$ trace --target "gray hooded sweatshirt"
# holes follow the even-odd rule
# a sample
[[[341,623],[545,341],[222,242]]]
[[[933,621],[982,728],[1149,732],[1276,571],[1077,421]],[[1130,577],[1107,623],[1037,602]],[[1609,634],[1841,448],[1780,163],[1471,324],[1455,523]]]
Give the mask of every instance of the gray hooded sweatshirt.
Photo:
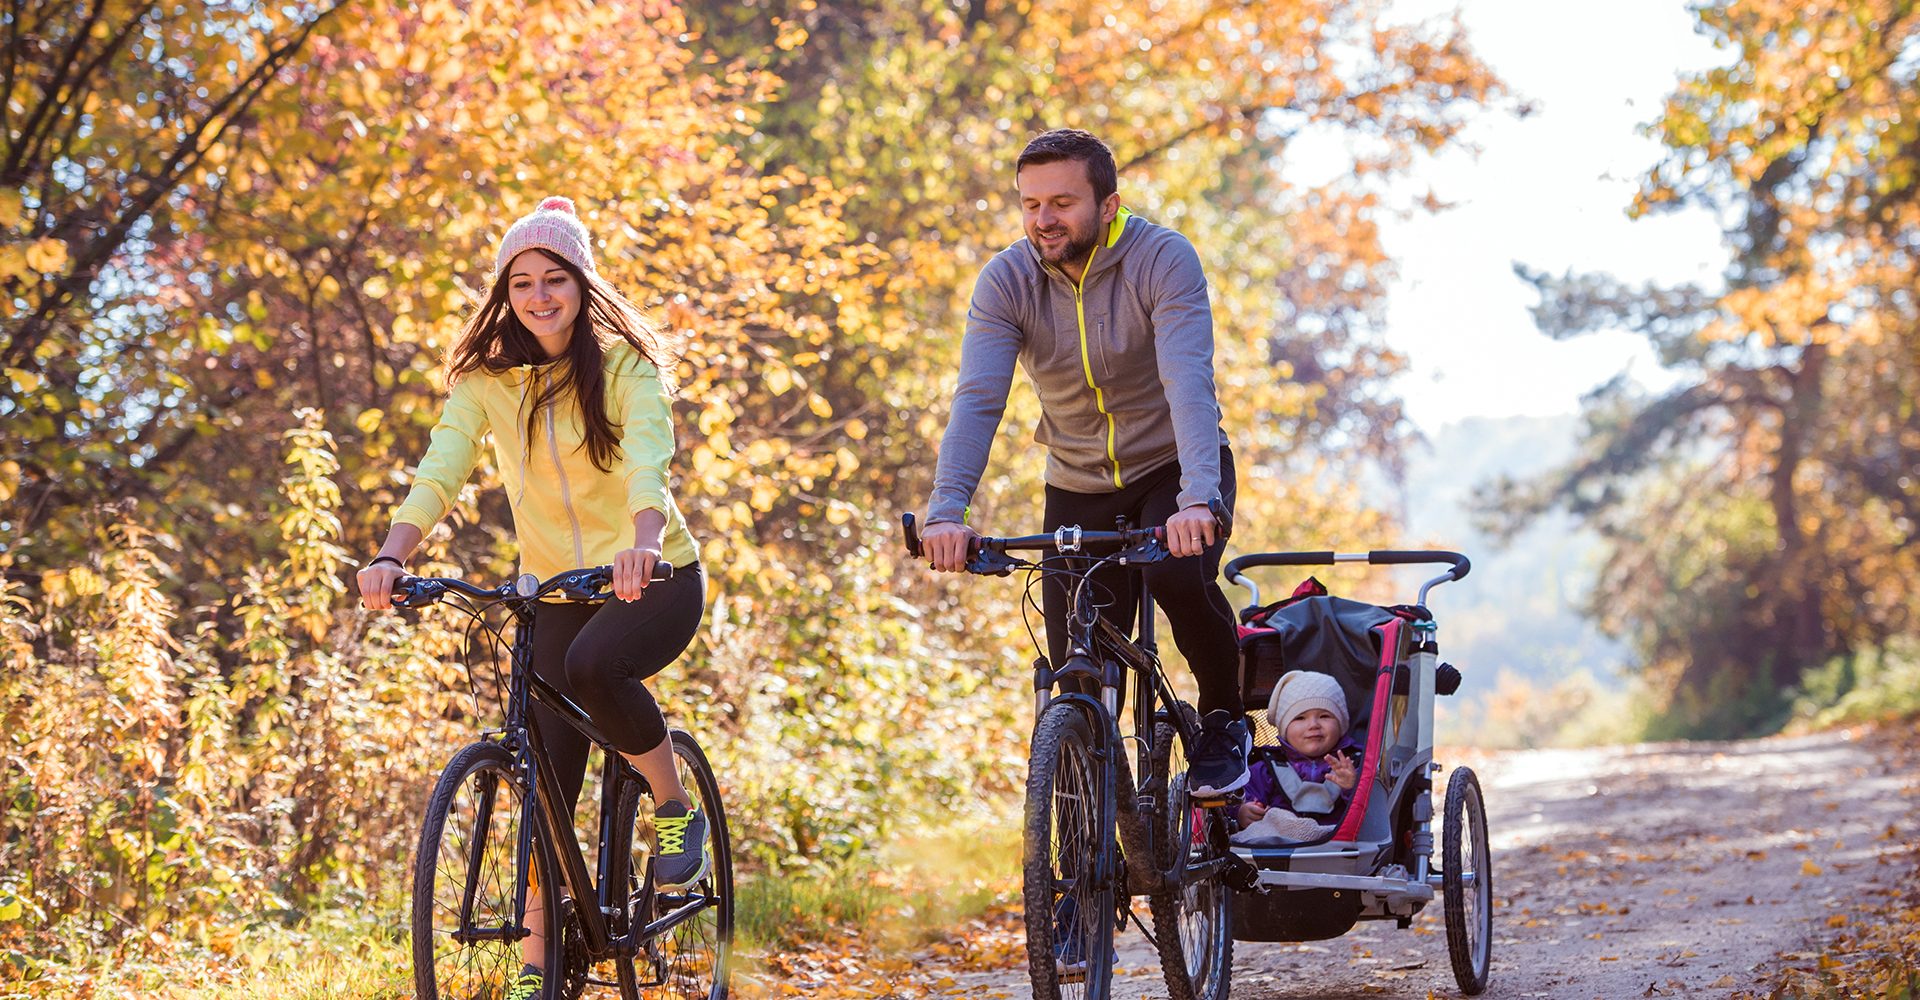
[[[1026,371],[1043,406],[1036,439],[1049,449],[1044,481],[1057,488],[1084,494],[1113,493],[1177,459],[1181,470],[1178,504],[1182,509],[1219,497],[1221,446],[1226,443],[1213,379],[1213,340],[1208,285],[1196,251],[1184,236],[1122,210],[1110,227],[1104,244],[1095,248],[1078,289],[1060,269],[1045,265],[1029,240],[1023,238],[993,258],[977,280],[963,340],[960,378],[939,455],[927,523],[961,520],[983,473],[1010,389],[1016,359]]]

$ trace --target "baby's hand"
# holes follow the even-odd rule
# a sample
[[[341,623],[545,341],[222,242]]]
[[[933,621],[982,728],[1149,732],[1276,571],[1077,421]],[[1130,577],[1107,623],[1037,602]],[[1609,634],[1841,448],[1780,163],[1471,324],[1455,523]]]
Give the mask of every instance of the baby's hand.
[[[1249,801],[1241,803],[1236,812],[1236,818],[1240,827],[1244,829],[1251,826],[1262,818],[1268,810],[1268,807],[1257,802]]]
[[[1351,761],[1342,754],[1329,754],[1324,759],[1331,767],[1329,779],[1342,789],[1351,790],[1357,785],[1357,777],[1355,769]]]

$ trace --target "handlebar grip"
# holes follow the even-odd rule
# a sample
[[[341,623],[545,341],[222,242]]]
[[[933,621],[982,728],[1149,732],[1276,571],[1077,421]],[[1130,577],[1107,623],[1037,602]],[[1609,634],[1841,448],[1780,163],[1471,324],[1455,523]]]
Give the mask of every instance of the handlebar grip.
[[[919,536],[917,531],[915,515],[910,511],[902,514],[902,524],[906,548],[911,556],[918,558],[924,557]]]
[[[409,607],[413,595],[412,585],[418,582],[420,578],[413,576],[402,576],[393,584],[389,594],[390,603],[396,607]]]
[[[1460,553],[1438,550],[1384,550],[1368,552],[1368,563],[1378,565],[1396,565],[1434,563],[1448,563],[1452,564],[1451,577],[1455,582],[1465,577],[1471,569],[1470,559]]]
[[[1223,574],[1230,582],[1245,569],[1260,566],[1278,565],[1283,566],[1307,566],[1334,565],[1334,551],[1312,552],[1258,553],[1240,556],[1228,562],[1223,569]]]

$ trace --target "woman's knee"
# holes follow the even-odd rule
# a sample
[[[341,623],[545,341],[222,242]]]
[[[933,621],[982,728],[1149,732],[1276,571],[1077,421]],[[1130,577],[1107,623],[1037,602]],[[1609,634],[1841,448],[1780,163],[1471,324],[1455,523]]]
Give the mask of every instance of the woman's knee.
[[[588,705],[604,700],[631,669],[631,661],[624,657],[607,656],[604,651],[586,644],[576,643],[565,659],[565,669],[568,682],[581,700]]]

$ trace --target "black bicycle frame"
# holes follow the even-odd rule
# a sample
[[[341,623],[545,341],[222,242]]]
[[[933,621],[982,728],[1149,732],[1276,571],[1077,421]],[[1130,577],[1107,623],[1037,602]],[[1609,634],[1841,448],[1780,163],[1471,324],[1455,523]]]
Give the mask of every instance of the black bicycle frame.
[[[614,885],[611,846],[618,832],[618,794],[622,779],[645,782],[592,723],[586,712],[532,670],[532,636],[537,601],[511,608],[516,631],[511,650],[512,663],[502,743],[511,751],[522,745],[527,751],[528,781],[535,797],[525,805],[516,848],[518,871],[531,872],[536,831],[552,845],[562,883],[567,887],[579,914],[586,950],[593,956],[636,953],[641,943],[665,933],[714,901],[689,891],[689,901],[638,929],[617,936],[609,917],[626,911],[625,885]],[[537,700],[601,748],[606,759],[601,791],[598,879],[591,878],[578,839],[574,834],[571,813],[530,706]],[[516,940],[531,933],[526,927],[528,878],[517,879],[515,920],[521,925],[514,933]],[[470,920],[474,887],[466,886],[462,917],[463,931]],[[546,913],[547,934],[561,933],[561,913]],[[651,911],[652,879],[643,879],[649,895],[638,912]],[[469,864],[469,883],[478,865]],[[590,898],[596,905],[581,905]]]
[[[1051,695],[1052,688],[1063,678],[1089,676],[1087,669],[1070,665],[1076,657],[1085,653],[1097,663],[1100,696],[1097,703],[1105,722],[1095,754],[1103,757],[1117,746],[1123,754],[1127,737],[1120,732],[1119,692],[1123,673],[1132,673],[1133,687],[1134,740],[1137,744],[1135,795],[1139,794],[1142,779],[1151,773],[1157,733],[1154,705],[1168,705],[1167,718],[1188,746],[1197,738],[1198,728],[1180,712],[1171,710],[1179,701],[1160,664],[1155,630],[1154,603],[1142,571],[1129,567],[1139,594],[1135,639],[1131,639],[1092,607],[1083,584],[1075,583],[1074,607],[1069,617],[1069,666],[1058,669],[1044,668],[1036,672],[1036,720],[1048,704],[1061,699],[1093,703],[1085,694]],[[1198,864],[1160,873],[1181,886],[1208,878],[1226,862],[1217,858]],[[1163,833],[1155,824],[1147,828],[1150,848]],[[1117,788],[1106,789],[1107,800],[1117,802]]]

